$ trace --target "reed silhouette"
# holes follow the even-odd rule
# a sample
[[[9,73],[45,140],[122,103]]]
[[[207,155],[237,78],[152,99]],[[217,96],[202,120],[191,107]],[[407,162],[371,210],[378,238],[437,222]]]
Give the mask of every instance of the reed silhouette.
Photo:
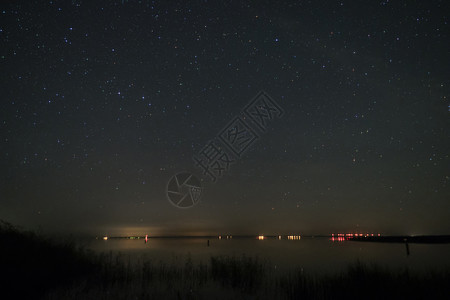
[[[50,239],[36,234],[30,231],[21,231],[9,223],[0,220],[0,262],[1,276],[0,285],[2,286],[0,294],[0,298],[6,299],[32,299],[41,297],[48,290],[55,287],[67,286],[71,284],[76,280],[85,276],[94,270],[96,266],[90,258],[90,254],[81,248],[77,247],[73,241],[65,241],[58,243]],[[1,294],[8,297],[3,298]]]

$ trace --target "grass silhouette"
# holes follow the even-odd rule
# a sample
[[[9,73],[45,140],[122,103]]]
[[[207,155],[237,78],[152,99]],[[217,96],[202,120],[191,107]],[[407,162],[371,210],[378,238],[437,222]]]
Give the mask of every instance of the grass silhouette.
[[[76,247],[75,243],[71,242],[57,243],[48,238],[45,238],[29,231],[21,231],[10,224],[0,220],[0,254],[1,278],[1,293],[5,295],[8,299],[19,297],[22,299],[31,299],[40,297],[51,288],[69,285],[75,280],[84,276],[95,269],[96,265],[92,261],[88,252]]]

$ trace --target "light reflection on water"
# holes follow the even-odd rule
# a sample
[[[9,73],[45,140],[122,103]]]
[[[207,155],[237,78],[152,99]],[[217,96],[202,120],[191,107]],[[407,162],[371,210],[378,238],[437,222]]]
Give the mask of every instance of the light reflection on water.
[[[411,270],[425,271],[433,269],[445,269],[450,267],[450,244],[409,244],[410,256],[406,255],[405,243],[379,243],[344,241],[339,243],[328,238],[301,238],[300,240],[235,238],[231,239],[209,239],[211,246],[207,246],[207,238],[150,238],[146,244],[143,239],[137,240],[122,239],[94,240],[87,246],[97,252],[120,252],[136,262],[144,259],[148,259],[156,263],[160,261],[171,264],[184,264],[188,256],[195,262],[208,263],[211,256],[242,256],[257,257],[261,260],[267,262],[269,267],[281,271],[296,268],[302,268],[305,273],[332,273],[345,270],[348,265],[359,260],[368,264],[375,263],[395,270],[407,267]]]

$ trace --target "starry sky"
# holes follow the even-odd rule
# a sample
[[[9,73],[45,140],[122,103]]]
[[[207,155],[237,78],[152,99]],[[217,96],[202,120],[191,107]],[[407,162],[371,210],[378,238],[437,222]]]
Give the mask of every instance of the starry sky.
[[[446,1],[185,1],[26,1],[2,1],[0,12],[0,75],[1,99],[0,122],[0,219],[28,228],[56,232],[121,235],[130,234],[178,235],[187,234],[327,234],[331,232],[379,232],[383,234],[442,234],[450,232],[450,86],[449,19],[450,3]],[[231,166],[216,183],[205,177],[193,159],[262,90],[285,110]],[[179,209],[168,202],[166,190],[169,179],[178,172],[190,172],[202,180],[202,201],[188,209]]]

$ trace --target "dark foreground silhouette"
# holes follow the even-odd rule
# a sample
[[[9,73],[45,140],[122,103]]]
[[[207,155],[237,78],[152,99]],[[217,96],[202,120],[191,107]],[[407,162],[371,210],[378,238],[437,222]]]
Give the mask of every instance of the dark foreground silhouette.
[[[278,274],[265,262],[253,257],[211,257],[208,264],[195,264],[188,257],[184,265],[147,261],[135,263],[123,256],[110,254],[97,254],[79,248],[73,243],[57,243],[30,232],[19,231],[8,223],[1,222],[0,227],[0,263],[1,268],[0,299],[234,299],[378,299],[382,298],[407,299],[445,299],[450,291],[447,285],[450,279],[450,271],[446,271],[415,274],[406,270],[393,272],[375,265],[367,265],[357,262],[349,266],[346,272],[340,274],[317,276],[305,274],[294,266],[289,273]]]

